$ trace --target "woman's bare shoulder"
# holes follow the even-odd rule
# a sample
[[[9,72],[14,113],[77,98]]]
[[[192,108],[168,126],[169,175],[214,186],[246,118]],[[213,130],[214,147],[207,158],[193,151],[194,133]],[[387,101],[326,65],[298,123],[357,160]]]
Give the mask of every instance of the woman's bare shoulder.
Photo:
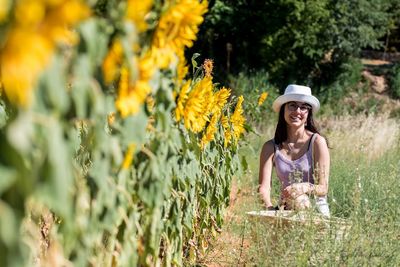
[[[262,152],[260,153],[266,154],[270,154],[274,153],[275,147],[275,143],[273,139],[266,141],[263,146],[262,148]]]
[[[326,145],[326,141],[325,137],[317,133],[316,132],[315,142],[322,144],[325,143]]]
[[[328,147],[326,139],[322,135],[318,134],[317,133],[315,138],[314,145],[317,148],[323,148],[321,147],[325,148]]]

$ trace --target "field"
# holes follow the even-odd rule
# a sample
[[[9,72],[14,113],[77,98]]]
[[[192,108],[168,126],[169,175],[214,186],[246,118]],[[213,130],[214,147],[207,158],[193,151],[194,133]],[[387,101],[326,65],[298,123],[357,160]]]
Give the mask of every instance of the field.
[[[400,64],[396,46],[400,33],[395,31],[400,17],[397,0],[382,0],[374,6],[365,0],[349,1],[274,1],[140,0],[0,0],[0,266],[244,266],[399,265],[399,172]],[[332,164],[329,198],[333,219],[329,222],[268,224],[250,217],[245,212],[263,209],[258,196],[258,156],[262,144],[272,136],[276,119],[271,107],[273,101],[289,83],[308,85],[324,105],[318,119],[331,147]],[[360,58],[362,49],[384,49],[383,60]],[[277,203],[278,187],[275,179],[273,202]],[[248,21],[257,21],[250,30]]]
[[[244,213],[262,208],[257,194],[258,172],[258,152],[263,142],[272,135],[274,129],[273,125],[263,128],[260,135],[254,134],[250,136],[249,146],[243,148],[241,152],[249,162],[249,171],[242,177],[237,177],[231,197],[231,205],[226,214],[226,222],[221,234],[211,245],[208,253],[202,260],[203,266],[397,266],[400,261],[400,210],[398,196],[400,192],[398,185],[400,174],[399,165],[400,161],[399,144],[399,122],[383,116],[360,116],[327,117],[320,118],[322,131],[326,134],[329,141],[331,157],[331,169],[329,193],[330,208],[333,216],[344,220],[348,226],[340,233],[341,224],[332,223],[324,230],[313,224],[307,225],[276,226],[251,219]]]

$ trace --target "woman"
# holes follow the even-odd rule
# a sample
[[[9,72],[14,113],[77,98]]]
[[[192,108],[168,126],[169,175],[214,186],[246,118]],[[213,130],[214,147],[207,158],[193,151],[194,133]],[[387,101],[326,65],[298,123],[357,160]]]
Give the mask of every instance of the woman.
[[[273,166],[281,183],[281,194],[279,206],[288,209],[299,209],[310,208],[311,205],[308,196],[315,195],[316,205],[319,211],[325,216],[329,216],[329,207],[327,202],[328,184],[330,161],[328,146],[325,138],[320,135],[314,123],[313,114],[319,110],[320,104],[317,98],[312,96],[310,87],[295,85],[289,85],[285,90],[284,94],[278,97],[273,104],[273,111],[279,112],[279,116],[274,139],[267,141],[263,146],[260,157],[259,186],[259,191],[264,203],[268,209],[275,209],[271,201],[271,177]]]

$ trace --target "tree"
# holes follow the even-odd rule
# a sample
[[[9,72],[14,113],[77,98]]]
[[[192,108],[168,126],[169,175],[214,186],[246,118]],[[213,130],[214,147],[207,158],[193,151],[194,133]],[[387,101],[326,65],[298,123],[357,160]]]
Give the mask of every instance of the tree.
[[[200,39],[193,50],[200,51],[205,57],[213,57],[217,64],[228,73],[226,44],[231,43],[232,49],[230,61],[231,65],[230,72],[236,72],[252,69],[266,69],[270,75],[270,80],[280,87],[290,82],[298,82],[312,84],[330,83],[339,73],[342,65],[353,57],[358,57],[362,49],[368,47],[376,49],[383,47],[384,43],[380,38],[387,34],[398,25],[399,11],[397,0],[381,0],[377,1],[359,0],[290,0],[266,1],[244,0],[233,1],[227,0],[216,0],[211,5],[200,33]]]

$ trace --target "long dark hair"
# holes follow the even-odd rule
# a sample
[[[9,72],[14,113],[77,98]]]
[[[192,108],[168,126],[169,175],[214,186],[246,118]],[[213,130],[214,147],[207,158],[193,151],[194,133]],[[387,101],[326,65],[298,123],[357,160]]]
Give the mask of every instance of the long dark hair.
[[[274,138],[275,144],[280,145],[285,141],[287,140],[287,125],[284,116],[284,110],[286,103],[281,106],[277,125]],[[305,129],[310,131],[321,135],[314,122],[312,109],[309,109],[308,113],[307,122],[305,126]]]

